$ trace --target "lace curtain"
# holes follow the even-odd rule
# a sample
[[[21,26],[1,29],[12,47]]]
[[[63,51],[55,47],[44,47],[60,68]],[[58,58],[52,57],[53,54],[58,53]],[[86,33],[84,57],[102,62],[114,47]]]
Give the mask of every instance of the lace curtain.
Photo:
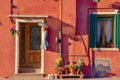
[[[106,21],[105,25],[102,25],[102,21],[104,20],[97,20],[97,43],[98,43],[102,42],[100,40],[102,33],[102,26],[104,26],[105,30],[106,42],[110,42],[112,39],[112,20],[108,20],[110,19],[106,20],[104,21]]]

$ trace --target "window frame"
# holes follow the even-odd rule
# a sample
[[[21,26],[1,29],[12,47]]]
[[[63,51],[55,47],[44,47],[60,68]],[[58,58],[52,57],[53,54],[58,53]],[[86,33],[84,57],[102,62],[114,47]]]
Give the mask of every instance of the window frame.
[[[93,42],[91,41],[91,33],[90,33],[91,27],[90,27],[91,26],[90,23],[92,24],[92,26],[96,26],[96,24],[93,24],[91,23],[91,15],[97,15],[93,17],[97,19],[97,17],[102,16],[102,17],[107,17],[110,18],[110,17],[113,17],[114,20],[113,22],[114,22],[114,24],[115,24],[114,26],[114,33],[116,34],[114,35],[116,39],[116,36],[115,35],[117,35],[118,36],[118,34],[116,33],[116,30],[117,32],[120,32],[120,30],[119,31],[117,31],[117,29],[115,28],[115,25],[120,26],[119,24],[116,24],[116,22],[118,22],[119,18],[117,19],[115,18],[117,16],[120,17],[120,15],[117,15],[115,12],[114,14],[109,14],[108,13],[106,14],[104,13],[104,14],[91,14],[89,15],[89,48],[93,48],[94,50],[119,50],[120,46],[116,47],[116,45],[115,46],[114,48],[100,47],[100,48],[98,48],[96,47],[96,36],[95,35],[97,34],[95,33],[95,35],[92,36],[95,36],[94,38],[95,40],[93,40]],[[114,44],[116,44],[116,41],[118,41],[118,39],[120,40],[119,38],[115,41],[115,39],[114,39]],[[94,32],[92,32],[92,35]],[[120,41],[118,43],[120,43]],[[90,46],[92,44],[92,46]],[[115,21],[117,21],[115,22]],[[96,21],[97,22],[97,21]],[[119,28],[119,27],[118,27]],[[94,29],[94,28],[93,28]],[[91,42],[90,42],[91,41]]]

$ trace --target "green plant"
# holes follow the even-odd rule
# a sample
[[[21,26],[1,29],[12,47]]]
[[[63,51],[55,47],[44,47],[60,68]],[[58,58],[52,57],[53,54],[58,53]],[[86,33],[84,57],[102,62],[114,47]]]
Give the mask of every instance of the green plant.
[[[16,33],[15,26],[16,25],[13,25],[10,30],[10,34],[13,35]]]
[[[56,62],[57,65],[60,65],[62,62],[62,58],[58,57],[60,58],[57,58],[55,62]]]
[[[62,57],[61,59],[60,57],[56,59],[55,62],[55,68],[53,69],[58,69],[58,67],[62,67]]]
[[[83,63],[83,59],[79,58],[78,62],[77,63],[77,70],[80,71],[82,70]]]

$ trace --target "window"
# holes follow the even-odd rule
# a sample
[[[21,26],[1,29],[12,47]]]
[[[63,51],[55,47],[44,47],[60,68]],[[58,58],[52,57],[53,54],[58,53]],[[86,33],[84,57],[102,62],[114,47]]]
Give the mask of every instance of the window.
[[[120,30],[120,14],[111,15],[109,14],[102,15],[90,14],[89,21],[89,47],[94,48],[114,48],[112,47],[117,48],[119,48],[120,46],[120,34],[119,36]]]
[[[30,29],[30,50],[39,50],[40,48],[40,27],[36,26],[31,26]]]

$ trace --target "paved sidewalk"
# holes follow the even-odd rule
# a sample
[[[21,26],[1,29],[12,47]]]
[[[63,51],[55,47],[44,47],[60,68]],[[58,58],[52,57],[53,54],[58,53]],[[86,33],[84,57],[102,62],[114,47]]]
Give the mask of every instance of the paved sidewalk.
[[[13,77],[11,78],[0,78],[0,80],[48,80],[47,77],[42,78],[44,77]],[[116,77],[112,77],[110,78],[93,78],[83,79],[86,80],[120,80],[120,78]],[[79,78],[75,79],[77,78],[68,78],[66,79],[61,79],[63,80],[79,80]],[[51,80],[53,79],[48,79]],[[60,80],[60,79],[56,79],[59,80]]]

